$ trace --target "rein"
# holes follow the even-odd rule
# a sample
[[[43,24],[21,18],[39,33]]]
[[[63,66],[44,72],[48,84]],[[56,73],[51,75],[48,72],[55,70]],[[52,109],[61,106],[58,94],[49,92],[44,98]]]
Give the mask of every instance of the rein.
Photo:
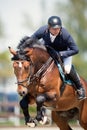
[[[50,57],[44,65],[43,63],[43,65],[33,76],[33,78],[39,78],[46,70],[51,62],[52,62],[52,58]],[[33,79],[33,80],[34,80],[35,79]]]

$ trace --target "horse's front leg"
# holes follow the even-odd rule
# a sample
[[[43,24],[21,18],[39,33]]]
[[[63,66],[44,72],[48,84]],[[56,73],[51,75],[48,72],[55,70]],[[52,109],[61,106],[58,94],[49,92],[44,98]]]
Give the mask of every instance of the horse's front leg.
[[[41,124],[45,124],[47,121],[47,116],[45,116],[45,107],[44,109],[43,104],[46,100],[46,95],[44,94],[40,94],[42,95],[38,95],[36,98],[37,109],[37,113],[36,120],[40,122]]]
[[[25,124],[30,127],[35,127],[36,125],[33,119],[30,117],[28,109],[29,105],[29,102],[28,95],[27,95],[24,97],[23,98],[20,102],[20,106],[23,112],[25,120]]]

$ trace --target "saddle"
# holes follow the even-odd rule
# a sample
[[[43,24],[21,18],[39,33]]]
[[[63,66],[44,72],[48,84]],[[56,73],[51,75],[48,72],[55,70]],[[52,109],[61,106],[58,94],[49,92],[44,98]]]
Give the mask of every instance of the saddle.
[[[46,45],[47,52],[48,52],[53,59],[59,70],[61,78],[64,84],[66,84],[73,85],[73,81],[69,78],[68,74],[65,74],[64,69],[64,67],[63,60],[62,60],[60,55],[58,51],[57,53],[53,48],[48,45]]]

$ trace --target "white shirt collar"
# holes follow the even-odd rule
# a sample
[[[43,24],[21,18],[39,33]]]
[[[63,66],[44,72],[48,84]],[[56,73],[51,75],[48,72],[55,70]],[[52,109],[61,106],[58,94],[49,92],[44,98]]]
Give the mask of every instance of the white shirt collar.
[[[50,33],[50,36],[51,42],[55,42],[54,41],[56,37],[57,36],[55,36]]]

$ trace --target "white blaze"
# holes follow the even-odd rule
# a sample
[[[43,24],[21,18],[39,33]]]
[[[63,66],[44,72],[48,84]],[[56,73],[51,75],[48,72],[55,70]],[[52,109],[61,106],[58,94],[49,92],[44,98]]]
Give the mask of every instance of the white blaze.
[[[23,63],[19,62],[19,67],[22,68],[22,64]]]

